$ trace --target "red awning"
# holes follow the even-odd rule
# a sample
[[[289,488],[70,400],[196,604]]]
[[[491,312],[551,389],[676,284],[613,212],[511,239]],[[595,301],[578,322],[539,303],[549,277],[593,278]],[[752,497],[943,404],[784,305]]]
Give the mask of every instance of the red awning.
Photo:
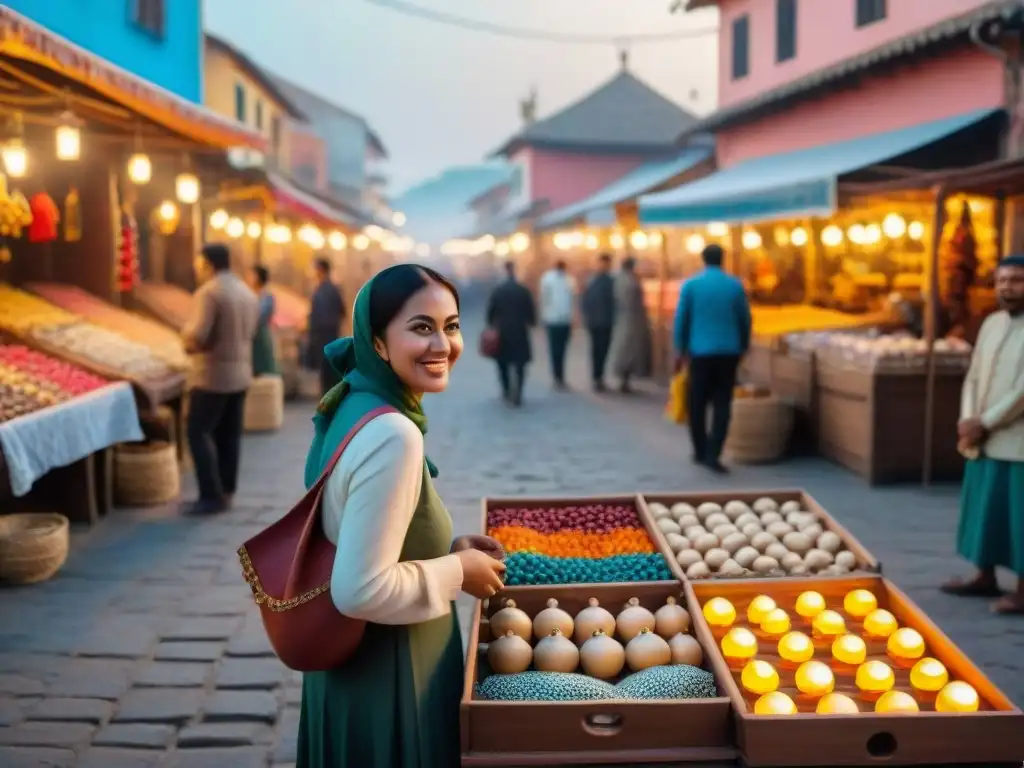
[[[209,110],[180,97],[93,54],[5,6],[0,4],[0,54],[43,66],[92,89],[105,97],[174,132],[203,144],[225,149],[242,146],[266,152],[267,142],[265,137]]]

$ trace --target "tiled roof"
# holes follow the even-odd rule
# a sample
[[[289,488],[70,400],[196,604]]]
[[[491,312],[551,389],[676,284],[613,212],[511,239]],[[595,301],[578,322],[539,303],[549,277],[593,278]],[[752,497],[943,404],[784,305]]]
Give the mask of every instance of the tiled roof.
[[[262,88],[295,120],[306,121],[307,117],[280,89],[272,76],[245,53],[226,40],[206,31],[205,38],[207,45],[220,51],[234,60],[239,68]]]
[[[271,75],[278,88],[303,110],[308,116],[309,120],[313,122],[332,113],[344,115],[363,124],[369,141],[380,155],[387,158],[387,151],[379,136],[362,116],[292,82],[275,75]]]
[[[895,40],[734,105],[719,110],[689,127],[686,134],[719,129],[751,120],[770,112],[780,110],[795,102],[810,98],[829,88],[837,88],[852,84],[862,75],[876,73],[904,59],[937,55],[954,45],[969,39],[973,27],[990,22],[1018,20],[1024,17],[1024,0],[994,0],[958,16],[950,18]],[[704,0],[691,0],[686,10],[709,4]]]
[[[571,105],[548,117],[529,124],[493,154],[507,156],[523,146],[629,153],[664,152],[673,149],[680,134],[697,122],[697,117],[653,89],[626,70],[622,70],[615,77]]]

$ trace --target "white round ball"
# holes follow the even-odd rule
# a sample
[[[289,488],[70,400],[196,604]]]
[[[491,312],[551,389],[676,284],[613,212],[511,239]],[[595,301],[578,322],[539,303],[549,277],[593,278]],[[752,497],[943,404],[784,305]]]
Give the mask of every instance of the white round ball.
[[[750,507],[745,502],[733,500],[735,501],[729,501],[724,507],[724,512],[731,520],[735,520],[744,514],[750,512]]]
[[[780,507],[779,511],[785,515],[793,512],[797,512],[801,510],[801,505],[799,501],[791,500],[783,503]]]
[[[733,558],[742,568],[750,568],[754,562],[761,554],[754,548],[750,546],[743,547],[734,554]]]
[[[841,549],[842,545],[842,541],[837,533],[830,531],[824,531],[817,540],[817,547],[833,555]]]
[[[754,524],[761,528],[760,518],[757,514],[748,511],[737,518],[734,523],[741,531],[745,525]]]
[[[807,566],[801,563],[788,570],[789,575],[794,576],[804,576],[810,574]]]
[[[851,572],[857,569],[857,562],[856,557],[853,552],[846,550],[836,553],[835,560],[835,565],[840,566]]]
[[[729,524],[714,527],[711,532],[721,540],[730,535],[738,532],[738,529],[733,525]]]
[[[671,533],[680,534],[681,530],[678,524],[669,518],[661,518],[656,521],[657,527],[665,534]]]
[[[704,558],[705,564],[713,571],[718,571],[724,563],[730,559],[730,554],[726,550],[719,548],[714,548],[705,553]]]
[[[677,553],[676,558],[677,563],[685,570],[696,563],[702,563],[703,559],[702,555],[694,549],[688,549]]]
[[[733,533],[728,535],[721,540],[721,548],[733,555],[748,544],[748,538],[741,533]]]
[[[686,514],[679,517],[677,522],[684,531],[689,527],[701,525],[699,520],[695,513],[691,514]]]
[[[777,538],[781,539],[786,535],[794,531],[793,527],[784,521],[775,521],[766,526],[766,531]]]
[[[790,553],[786,546],[780,542],[776,541],[768,545],[764,552],[765,555],[773,558],[776,560],[781,562],[782,558]]]
[[[699,505],[696,510],[699,519],[704,520],[710,515],[722,512],[722,508],[719,504],[711,502],[706,502]]]
[[[827,567],[833,563],[833,556],[829,553],[820,549],[811,549],[806,555],[804,559],[804,563],[811,572],[817,572]]]
[[[696,520],[696,511],[692,505],[681,502],[677,502],[671,506],[670,512],[672,517],[678,522],[683,516],[693,516]]]
[[[801,555],[795,552],[791,551],[785,554],[780,560],[780,564],[782,568],[791,573],[794,568],[798,567],[803,567],[803,559]]]
[[[670,516],[670,510],[664,505],[657,502],[652,502],[648,504],[648,508],[651,514],[656,520]]]
[[[703,555],[709,551],[719,546],[719,539],[711,533],[706,533],[693,540],[693,547]]]
[[[773,523],[783,521],[783,516],[779,513],[775,511],[771,511],[764,513],[760,516],[761,524],[767,526]]]
[[[775,511],[778,509],[778,503],[773,499],[766,497],[761,497],[753,503],[752,507],[755,512],[761,513]]]
[[[759,533],[763,532],[763,527],[758,523],[749,523],[739,529],[748,538],[751,538]]]
[[[805,534],[801,532],[790,532],[784,536],[783,543],[791,552],[796,553],[801,557],[813,547],[814,542]]]
[[[694,580],[706,579],[711,576],[711,572],[707,565],[702,561],[693,564],[687,569],[686,574],[687,578]]]
[[[779,569],[779,565],[778,561],[770,557],[762,555],[755,560],[752,567],[754,571],[760,574],[769,574]]]
[[[683,534],[692,541],[698,537],[708,532],[703,526],[697,525],[689,526],[683,529]]]
[[[761,532],[751,537],[751,545],[760,553],[764,553],[767,547],[776,541],[776,538],[769,533],[765,532]]]
[[[721,525],[727,525],[731,524],[731,520],[724,513],[716,512],[704,518],[703,522],[706,528],[712,530]]]
[[[725,562],[719,569],[717,575],[723,577],[731,577],[733,578],[743,576],[746,570],[734,561],[734,560],[730,559]]]
[[[823,529],[819,523],[814,522],[800,529],[802,533],[803,533],[815,541],[820,537],[823,532]]]
[[[681,534],[669,533],[666,536],[666,540],[671,550],[676,553],[691,548],[691,541]]]

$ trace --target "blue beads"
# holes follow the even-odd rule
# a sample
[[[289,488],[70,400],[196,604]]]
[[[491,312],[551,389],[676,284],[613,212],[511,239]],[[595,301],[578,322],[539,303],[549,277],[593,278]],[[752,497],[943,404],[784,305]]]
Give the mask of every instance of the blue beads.
[[[529,552],[514,552],[506,556],[506,582],[507,586],[660,581],[674,580],[663,556],[658,553],[626,554],[600,558],[560,558]]]

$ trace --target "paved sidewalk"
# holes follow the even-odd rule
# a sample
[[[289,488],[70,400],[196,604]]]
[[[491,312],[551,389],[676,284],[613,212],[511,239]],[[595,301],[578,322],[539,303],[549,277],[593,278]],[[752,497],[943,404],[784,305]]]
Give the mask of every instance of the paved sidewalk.
[[[243,457],[244,481],[233,512],[215,520],[183,520],[171,510],[121,511],[92,531],[77,535],[69,564],[54,581],[33,587],[0,591],[0,767],[13,768],[44,766],[86,768],[250,768],[293,763],[300,678],[282,667],[270,653],[234,553],[239,543],[279,515],[298,496],[312,405],[289,405],[284,429],[276,435],[247,437]],[[479,530],[481,496],[691,489],[805,487],[885,562],[885,570],[1017,701],[1024,704],[1024,621],[990,616],[984,603],[947,599],[934,589],[939,580],[965,568],[952,557],[957,508],[955,487],[924,491],[910,487],[872,491],[846,472],[821,461],[803,460],[772,467],[742,468],[723,481],[691,466],[685,431],[662,422],[656,396],[597,397],[587,392],[554,394],[542,369],[529,381],[525,409],[511,412],[498,402],[495,371],[473,353],[475,335],[467,333],[467,358],[459,365],[450,393],[428,404],[431,421],[427,450],[442,470],[438,485],[460,533]],[[575,338],[571,370],[575,381],[585,384],[582,339]]]

